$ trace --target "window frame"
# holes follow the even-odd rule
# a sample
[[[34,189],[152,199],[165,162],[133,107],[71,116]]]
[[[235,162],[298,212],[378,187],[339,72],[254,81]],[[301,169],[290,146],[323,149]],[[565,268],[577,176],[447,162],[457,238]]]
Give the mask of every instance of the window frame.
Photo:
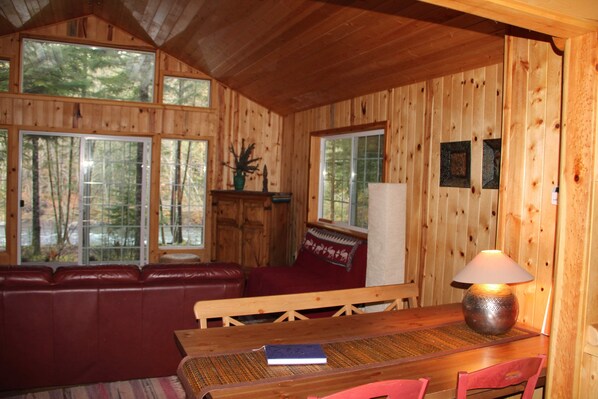
[[[322,226],[331,229],[350,233],[365,236],[367,235],[367,229],[326,220],[320,218],[320,200],[322,181],[321,182],[322,170],[322,159],[324,139],[332,137],[340,138],[344,135],[348,136],[355,136],[362,132],[367,132],[377,130],[382,130],[384,138],[383,159],[383,168],[381,178],[382,183],[388,181],[390,136],[387,121],[358,125],[342,128],[330,129],[310,132],[310,145],[308,183],[308,198],[307,223],[311,226]]]

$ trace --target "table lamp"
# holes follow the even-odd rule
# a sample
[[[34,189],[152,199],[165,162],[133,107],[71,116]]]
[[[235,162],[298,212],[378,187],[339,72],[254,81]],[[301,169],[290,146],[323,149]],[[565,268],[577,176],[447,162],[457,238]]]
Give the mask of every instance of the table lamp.
[[[499,250],[483,250],[476,256],[452,279],[457,282],[473,284],[466,292],[462,302],[463,313],[468,326],[478,333],[496,335],[507,332],[515,324],[518,314],[518,301],[508,284],[531,281],[534,277],[509,257]]]

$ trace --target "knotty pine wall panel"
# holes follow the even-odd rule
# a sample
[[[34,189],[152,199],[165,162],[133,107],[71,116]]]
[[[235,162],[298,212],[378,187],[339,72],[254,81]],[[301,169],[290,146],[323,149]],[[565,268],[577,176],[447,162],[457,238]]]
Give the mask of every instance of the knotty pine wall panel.
[[[30,130],[153,137],[154,146],[159,144],[159,138],[201,138],[210,140],[209,189],[232,189],[232,171],[221,164],[232,159],[228,149],[232,143],[238,150],[243,138],[248,143],[256,143],[254,155],[263,158],[260,162],[260,173],[252,175],[247,181],[246,189],[262,191],[263,178],[261,172],[262,165],[267,165],[268,171],[269,191],[281,191],[282,139],[282,117],[259,105],[216,81],[212,80],[212,104],[210,108],[201,108],[164,105],[157,103],[142,103],[18,94],[19,34],[0,37],[0,58],[11,59],[10,93],[0,93],[0,125],[8,127],[11,140],[18,143],[18,130]],[[23,33],[26,35],[51,39],[100,43],[112,45],[146,46],[143,42],[93,16]],[[210,77],[165,53],[158,51],[155,92],[159,95],[161,76],[168,75],[208,78]],[[8,235],[16,237],[17,226],[16,211],[8,216]],[[4,254],[0,253],[0,263],[14,263],[16,259],[16,249],[12,248]],[[150,239],[150,261],[156,261],[163,252],[157,248],[157,241]],[[209,252],[211,237],[207,233],[205,250],[197,251],[202,259],[211,259]],[[152,211],[153,218],[150,224],[150,237],[157,237],[157,219]],[[9,187],[10,196],[8,200],[16,203],[18,199],[17,188]],[[11,170],[17,170],[19,160],[15,157]],[[209,225],[211,209],[209,205],[206,219]],[[17,182],[10,174],[9,183]],[[211,231],[208,224],[206,231]]]
[[[537,327],[542,327],[547,310],[554,272],[555,243],[557,207],[551,203],[552,190],[559,186],[559,157],[561,122],[561,99],[562,57],[554,53],[549,43],[512,37],[507,37],[506,69],[510,75],[510,85],[505,88],[505,111],[502,160],[504,173],[501,177],[498,244],[506,253],[535,276],[534,281],[516,286],[516,291],[520,304],[519,319]]]
[[[114,46],[137,47],[144,47],[148,50],[153,51],[152,46],[146,42],[122,30],[94,15],[74,19],[64,22],[33,29],[26,31],[24,35],[30,35],[42,37],[47,37],[54,40],[65,40],[73,42],[88,41],[98,43],[103,43]]]
[[[450,286],[454,275],[481,250],[495,247],[495,222],[497,206],[496,200],[497,190],[482,189],[482,159],[484,139],[500,137],[500,107],[502,96],[502,64],[487,67],[448,76],[431,81],[430,108],[431,141],[427,225],[425,231],[425,257],[422,264],[423,270],[422,301],[428,305],[461,301],[463,289]],[[471,141],[471,188],[440,187],[440,143],[457,141]]]
[[[498,190],[481,189],[482,139],[501,137],[502,105],[502,63],[462,73],[391,89],[304,111],[285,117],[284,128],[284,146],[291,145],[294,152],[287,154],[293,161],[283,162],[283,173],[288,173],[293,195],[293,210],[296,220],[293,234],[295,247],[299,245],[306,229],[307,211],[309,148],[309,134],[313,131],[345,127],[383,121],[387,122],[389,135],[387,181],[407,184],[407,253],[405,269],[405,281],[416,281],[422,285],[421,298],[423,305],[459,301],[464,291],[450,286],[453,277],[480,249],[495,248],[495,239]],[[439,187],[440,155],[440,142],[472,140],[472,188]]]

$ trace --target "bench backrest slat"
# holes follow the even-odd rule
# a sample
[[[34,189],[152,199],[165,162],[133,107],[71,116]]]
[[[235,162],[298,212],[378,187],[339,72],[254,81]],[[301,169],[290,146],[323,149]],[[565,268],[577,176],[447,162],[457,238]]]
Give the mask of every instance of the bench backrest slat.
[[[362,313],[364,312],[355,305],[365,305],[381,303],[387,303],[386,311],[403,308],[406,300],[410,308],[417,306],[418,289],[416,283],[399,284],[358,288],[291,294],[198,301],[194,304],[194,310],[196,318],[199,322],[200,328],[207,328],[208,319],[222,319],[223,326],[238,325],[244,324],[235,317],[263,315],[278,313],[284,313],[273,322],[291,321],[298,319],[308,319],[301,312],[326,308],[341,307],[332,317],[340,316],[345,314]]]

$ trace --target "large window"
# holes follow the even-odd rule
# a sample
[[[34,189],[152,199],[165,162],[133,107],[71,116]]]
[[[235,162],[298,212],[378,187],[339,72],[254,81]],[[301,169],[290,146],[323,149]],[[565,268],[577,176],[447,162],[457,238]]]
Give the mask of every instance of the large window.
[[[8,92],[9,83],[9,79],[10,63],[9,61],[0,59],[0,92]]]
[[[149,192],[149,171],[151,148],[151,140],[146,138],[120,137],[58,133],[21,132],[20,205],[19,260],[24,264],[42,262],[61,264],[135,263],[142,265],[147,263]]]
[[[380,129],[322,137],[320,146],[319,210],[319,219],[330,222],[357,228],[367,229],[368,221],[368,182],[382,182],[384,154],[384,131]]]
[[[163,82],[163,103],[198,107],[209,107],[210,103],[211,81],[207,79],[197,79],[169,76],[165,76]]]
[[[160,200],[160,213],[159,246],[203,247],[205,231],[206,195],[206,185],[208,146],[207,141],[178,140],[161,140]]]
[[[24,39],[22,51],[22,93],[28,93],[61,96],[146,102],[153,102],[155,53],[85,45],[28,39]]]
[[[7,154],[8,156],[7,147],[7,129],[0,129],[0,251],[6,250],[6,218],[7,212],[6,208],[7,204]]]

